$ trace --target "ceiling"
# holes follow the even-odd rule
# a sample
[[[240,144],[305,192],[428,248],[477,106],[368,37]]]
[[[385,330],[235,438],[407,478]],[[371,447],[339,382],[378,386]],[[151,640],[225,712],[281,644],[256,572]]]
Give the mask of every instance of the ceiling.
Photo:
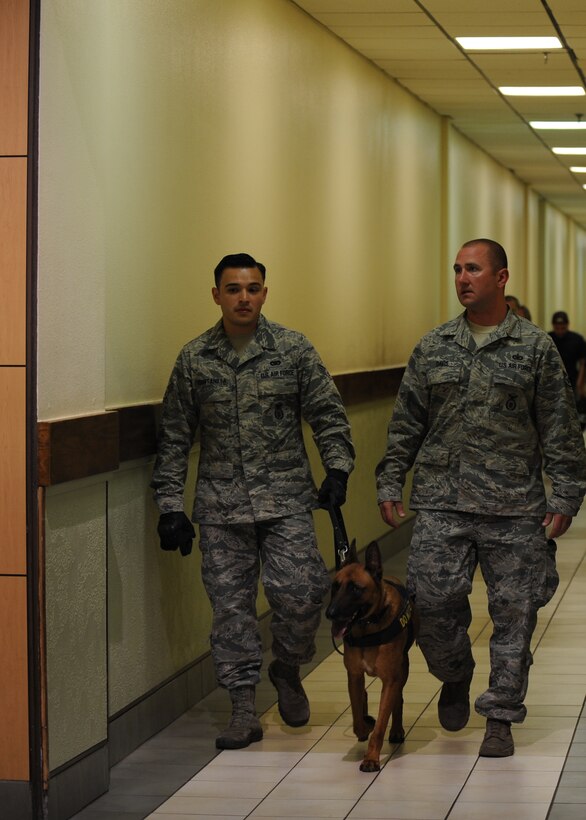
[[[586,174],[571,173],[570,166],[586,166],[586,156],[561,156],[551,153],[552,146],[586,146],[586,131],[535,131],[528,123],[535,120],[577,120],[582,113],[586,122],[586,97],[546,98],[524,97],[504,97],[498,90],[499,86],[586,85],[586,0],[420,0],[293,0],[303,9],[439,114],[450,118],[457,129],[563,212],[586,229]],[[465,52],[454,39],[458,36],[558,36],[565,49],[549,52]]]

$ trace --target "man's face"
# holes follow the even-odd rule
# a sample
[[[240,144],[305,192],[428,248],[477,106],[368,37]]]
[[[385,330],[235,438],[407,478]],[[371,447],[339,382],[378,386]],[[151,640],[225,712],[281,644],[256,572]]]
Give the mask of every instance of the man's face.
[[[220,286],[212,288],[213,299],[221,308],[224,326],[227,333],[236,335],[241,334],[253,333],[257,325],[259,316],[267,294],[267,289],[264,285],[261,272],[258,268],[228,268],[223,271],[220,282]]]
[[[560,337],[564,336],[567,332],[569,327],[568,323],[567,323],[562,320],[557,320],[552,323],[552,328],[553,332],[556,336]]]
[[[460,248],[454,264],[455,282],[458,299],[463,306],[474,314],[481,314],[494,308],[502,297],[501,295],[508,278],[508,273],[507,269],[496,271],[487,246],[482,243]]]

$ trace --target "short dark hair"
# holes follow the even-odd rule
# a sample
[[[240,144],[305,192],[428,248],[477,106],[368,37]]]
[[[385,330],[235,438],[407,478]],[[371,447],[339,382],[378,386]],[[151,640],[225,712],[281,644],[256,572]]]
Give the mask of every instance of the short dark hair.
[[[552,324],[559,323],[569,324],[569,320],[568,315],[565,311],[556,311],[552,317]]]
[[[264,283],[266,275],[266,267],[262,263],[258,262],[250,255],[246,253],[238,253],[224,256],[217,265],[214,270],[214,278],[216,287],[220,286],[221,277],[224,270],[228,268],[257,268],[261,274]]]
[[[508,268],[508,264],[507,255],[503,247],[497,242],[493,240],[485,238],[480,238],[466,241],[462,247],[467,247],[479,244],[483,244],[488,248],[490,257],[496,272],[504,268]]]

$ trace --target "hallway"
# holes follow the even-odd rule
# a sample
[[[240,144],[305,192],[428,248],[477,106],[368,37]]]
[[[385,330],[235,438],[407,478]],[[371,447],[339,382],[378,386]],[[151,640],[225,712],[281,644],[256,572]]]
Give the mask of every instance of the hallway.
[[[296,730],[283,725],[274,702],[274,690],[264,675],[256,697],[265,733],[263,740],[244,750],[215,753],[214,737],[230,716],[227,693],[217,690],[111,770],[111,791],[76,815],[76,820],[175,820],[192,817],[201,820],[243,820],[247,818],[328,818],[356,820],[443,820],[546,820],[576,820],[586,815],[586,645],[584,625],[586,617],[586,513],[583,509],[569,533],[558,542],[559,587],[552,602],[541,611],[533,643],[534,659],[527,700],[528,716],[524,724],[514,727],[516,755],[501,760],[477,757],[485,721],[473,712],[467,728],[453,735],[441,729],[436,714],[440,683],[429,674],[418,647],[411,650],[411,673],[405,692],[406,743],[385,748],[380,774],[363,774],[358,768],[365,746],[353,738],[343,659],[332,648],[327,620],[323,619],[318,640],[318,657],[304,681],[312,706],[310,725]],[[478,578],[472,598],[474,616],[471,631],[477,665],[471,691],[472,699],[484,689],[488,671],[488,645],[490,629],[482,580]],[[406,555],[404,551],[385,561],[385,572],[404,577]],[[376,707],[379,682],[369,679],[371,714]]]

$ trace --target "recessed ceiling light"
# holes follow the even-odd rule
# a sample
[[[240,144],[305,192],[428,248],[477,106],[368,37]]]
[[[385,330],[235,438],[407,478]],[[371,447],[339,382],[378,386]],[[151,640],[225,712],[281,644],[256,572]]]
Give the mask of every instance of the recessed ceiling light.
[[[586,92],[582,86],[530,86],[526,87],[522,86],[503,86],[498,89],[503,95],[510,96],[584,96]]]
[[[551,149],[554,154],[561,155],[586,155],[586,147],[554,147]]]
[[[570,166],[570,171],[576,173],[586,173],[586,166],[572,166],[571,168]]]
[[[574,121],[529,121],[532,128],[540,130],[581,130],[586,129],[586,121],[578,120]]]
[[[557,37],[520,37],[455,37],[456,41],[466,50],[540,50],[561,49],[562,45],[560,41]]]

